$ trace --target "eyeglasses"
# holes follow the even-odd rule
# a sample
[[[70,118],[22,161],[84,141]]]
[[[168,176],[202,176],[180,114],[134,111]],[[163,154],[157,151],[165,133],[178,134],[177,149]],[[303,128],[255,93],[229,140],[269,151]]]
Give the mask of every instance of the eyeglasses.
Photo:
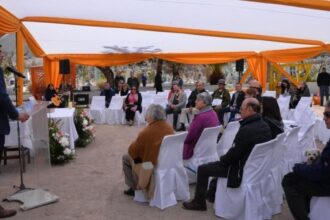
[[[330,111],[326,111],[323,113],[324,117],[329,118],[330,118]]]
[[[259,87],[255,87],[251,86],[248,88],[253,89],[257,89],[257,90],[261,88]]]
[[[136,89],[132,88],[134,89],[130,89],[133,90],[138,90]]]

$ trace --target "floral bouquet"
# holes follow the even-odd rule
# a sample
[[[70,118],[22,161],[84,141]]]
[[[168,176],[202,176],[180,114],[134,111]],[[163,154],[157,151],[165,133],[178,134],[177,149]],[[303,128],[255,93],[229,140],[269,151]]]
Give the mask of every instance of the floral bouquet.
[[[70,149],[69,136],[68,134],[64,134],[59,130],[59,126],[60,120],[58,120],[50,119],[48,124],[49,128],[49,137],[50,153],[51,163],[54,164],[62,164],[74,158],[74,151]]]
[[[75,143],[75,146],[78,147],[86,147],[90,142],[94,141],[95,137],[95,132],[96,132],[95,128],[93,124],[93,120],[89,117],[87,112],[84,110],[80,108],[81,109],[77,108],[75,114],[75,124],[78,135],[79,136]]]

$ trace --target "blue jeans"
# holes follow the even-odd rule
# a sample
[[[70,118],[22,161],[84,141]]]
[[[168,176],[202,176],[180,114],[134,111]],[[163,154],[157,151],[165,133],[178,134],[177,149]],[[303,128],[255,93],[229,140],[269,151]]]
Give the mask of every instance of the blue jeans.
[[[220,123],[221,124],[225,123],[224,122],[224,114],[228,112],[230,112],[230,116],[229,119],[228,123],[229,122],[233,120],[235,118],[235,114],[238,113],[239,113],[239,109],[235,108],[231,109],[230,107],[226,107],[222,109],[221,109],[218,116]]]
[[[326,101],[330,100],[329,99],[329,86],[322,86],[324,85],[320,86],[320,105],[323,106],[324,96],[326,97]]]

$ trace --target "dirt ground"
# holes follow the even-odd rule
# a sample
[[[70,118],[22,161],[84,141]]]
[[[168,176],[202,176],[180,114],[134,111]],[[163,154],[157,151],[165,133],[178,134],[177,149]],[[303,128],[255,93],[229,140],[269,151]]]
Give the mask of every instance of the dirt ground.
[[[176,219],[201,219],[199,220],[220,219],[214,215],[213,204],[208,204],[208,208],[207,212],[202,212],[188,211],[181,208],[182,203],[178,201],[178,204],[163,211],[157,208],[151,207],[145,204],[134,202],[131,197],[125,196],[122,191],[126,189],[121,168],[121,157],[127,150],[129,144],[143,127],[139,127],[100,125],[96,125],[96,140],[86,148],[80,148],[76,149],[76,159],[62,166],[55,166],[49,169],[42,169],[36,165],[32,164],[28,165],[27,171],[24,175],[25,183],[26,187],[41,187],[47,189],[52,193],[59,196],[59,201],[55,203],[27,211],[18,211],[17,215],[8,219],[15,220],[92,220],[125,219],[129,220]],[[19,179],[18,164],[16,160],[5,166],[1,165],[0,184],[0,199],[14,192],[12,186],[19,183]],[[273,217],[274,220],[289,220],[293,219],[285,203],[281,214]],[[20,204],[15,202],[0,202],[3,207],[19,210]],[[193,196],[194,186],[191,186],[191,194]]]

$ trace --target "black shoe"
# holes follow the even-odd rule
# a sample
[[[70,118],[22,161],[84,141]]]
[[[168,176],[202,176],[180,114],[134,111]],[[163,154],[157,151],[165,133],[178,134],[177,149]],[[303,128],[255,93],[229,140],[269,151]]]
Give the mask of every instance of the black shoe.
[[[124,190],[124,194],[130,196],[134,196],[135,195],[135,191],[131,188],[130,188],[126,190]]]
[[[16,215],[16,211],[14,210],[10,210],[4,209],[1,205],[0,208],[0,218],[6,218]]]
[[[194,200],[190,201],[192,202],[183,202],[183,208],[189,210],[202,211],[206,211],[207,209],[206,203],[205,201],[201,203],[197,202]]]

